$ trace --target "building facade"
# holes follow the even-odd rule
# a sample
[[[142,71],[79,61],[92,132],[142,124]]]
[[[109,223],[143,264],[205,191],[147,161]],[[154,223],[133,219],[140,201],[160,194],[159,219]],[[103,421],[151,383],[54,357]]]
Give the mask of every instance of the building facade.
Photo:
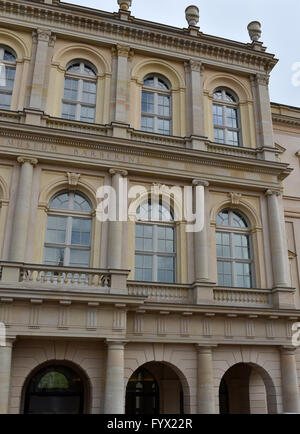
[[[181,29],[133,18],[128,7],[132,1],[119,1],[120,9],[113,14],[51,0],[1,0],[0,26],[0,248],[1,252],[0,321],[7,334],[0,347],[0,413],[126,413],[130,414],[263,413],[300,412],[300,353],[292,343],[293,325],[300,320],[299,248],[300,237],[300,109],[269,102],[268,79],[277,61],[260,42],[260,23],[249,24],[250,43],[242,43],[204,34],[198,26],[197,8],[187,8],[188,28]],[[204,199],[204,229],[189,231],[182,197],[189,198],[197,215],[197,197]],[[104,205],[116,199],[118,218],[103,219]],[[122,218],[119,204],[127,199],[130,219]],[[146,220],[152,211],[156,218]]]

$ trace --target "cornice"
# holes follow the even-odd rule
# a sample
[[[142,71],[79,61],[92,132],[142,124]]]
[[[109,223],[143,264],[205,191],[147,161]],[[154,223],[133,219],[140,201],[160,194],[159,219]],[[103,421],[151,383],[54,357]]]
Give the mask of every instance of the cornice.
[[[153,51],[158,49],[161,53],[185,59],[201,57],[201,61],[216,61],[257,71],[270,72],[277,62],[273,54],[254,50],[251,45],[201,33],[197,36],[191,36],[183,29],[150,22],[130,17],[130,21],[121,21],[119,15],[66,4],[50,5],[42,3],[26,2],[16,0],[12,1],[0,0],[1,21],[10,24],[24,26],[32,29],[42,26],[49,27],[54,34],[71,35],[82,39],[82,34],[86,37],[93,37],[97,41],[101,37],[103,42],[110,45],[117,42],[129,44],[133,48]]]
[[[290,126],[295,126],[300,128],[300,118],[297,118],[284,115],[281,115],[273,113],[272,116],[273,123],[289,125]]]
[[[73,137],[70,132],[60,131],[58,136],[44,127],[37,127],[22,125],[8,125],[2,126],[0,121],[0,136],[6,137],[10,139],[18,139],[22,141],[35,142],[53,145],[66,145],[92,150],[118,152],[134,156],[167,159],[170,161],[177,161],[189,163],[193,163],[224,168],[242,170],[255,173],[261,173],[276,176],[281,180],[285,178],[292,171],[287,163],[274,162],[257,159],[248,159],[235,156],[194,150],[172,146],[168,146],[138,142],[134,142],[128,139],[118,139],[114,137],[100,136],[102,137],[80,137],[78,133]],[[37,154],[40,159],[43,152],[42,150]],[[21,152],[12,148],[16,152]],[[50,154],[47,158],[51,158]]]

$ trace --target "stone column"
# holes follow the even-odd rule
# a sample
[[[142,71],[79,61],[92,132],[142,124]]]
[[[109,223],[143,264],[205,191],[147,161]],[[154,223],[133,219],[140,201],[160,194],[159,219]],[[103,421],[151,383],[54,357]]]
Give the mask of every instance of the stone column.
[[[106,377],[105,391],[104,414],[124,414],[125,410],[125,400],[124,377],[124,352],[125,342],[107,341],[107,354]]]
[[[280,215],[280,211],[278,201],[278,197],[281,194],[277,191],[267,190],[266,193],[268,204],[268,219],[270,234],[271,253],[273,273],[273,279],[275,287],[288,287],[287,260],[287,252],[284,247],[285,246]]]
[[[203,230],[194,233],[194,251],[195,273],[195,281],[200,282],[209,280],[209,273],[208,262],[209,258],[208,239],[208,219],[206,207],[208,203],[207,192],[207,188],[210,184],[206,181],[198,180],[193,180],[192,184],[195,188],[198,186],[204,186],[204,213],[205,211],[204,220],[204,225]],[[194,198],[196,197],[194,193]],[[196,204],[193,205],[196,207]]]
[[[269,77],[265,74],[257,74],[252,77],[252,87],[254,98],[254,107],[256,123],[257,138],[258,142],[257,145],[262,151],[261,158],[268,160],[275,161],[276,157],[276,149],[274,145],[273,126],[268,84],[269,84]]]
[[[296,363],[295,352],[295,348],[283,347],[281,350],[281,370],[282,388],[283,410],[284,413],[300,413],[300,405],[299,388],[297,372]]]
[[[32,84],[29,106],[30,110],[31,109],[42,111],[44,110],[47,93],[47,86],[50,68],[50,60],[49,47],[53,47],[55,40],[55,36],[52,36],[51,29],[43,29],[39,28],[34,32],[33,36],[36,40],[36,50]]]
[[[25,260],[26,244],[28,232],[28,226],[30,213],[32,184],[33,176],[33,167],[38,163],[37,159],[29,157],[18,157],[17,161],[21,164],[19,180],[13,221],[13,227],[10,254],[10,261],[19,262],[24,262]]]
[[[199,344],[197,344],[198,368],[198,391],[197,395],[198,407],[198,414],[216,414],[215,404],[214,381],[213,377],[212,354],[212,347],[208,346],[202,346]]]
[[[128,176],[128,172],[124,170],[114,169],[110,169],[109,172],[112,177],[112,182],[111,184],[116,194],[116,215],[117,221],[109,221],[108,242],[108,257],[107,261],[108,265],[108,268],[115,269],[122,269],[122,254],[123,232],[123,227],[124,217],[120,208],[120,200],[125,200],[124,204],[124,208],[126,208],[126,201],[127,197],[126,184],[124,181],[124,177]]]
[[[205,149],[205,144],[203,139],[206,139],[205,135],[204,114],[203,76],[203,66],[202,62],[191,60],[185,63],[187,90],[186,106],[187,122],[187,135],[192,137],[192,148],[197,149]]]
[[[6,339],[5,346],[0,346],[0,414],[8,414],[10,390],[11,374],[12,349],[13,345],[13,340]]]

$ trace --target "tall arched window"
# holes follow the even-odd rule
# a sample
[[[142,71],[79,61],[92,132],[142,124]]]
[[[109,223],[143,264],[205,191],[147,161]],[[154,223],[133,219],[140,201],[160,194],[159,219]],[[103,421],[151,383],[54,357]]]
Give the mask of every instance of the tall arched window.
[[[90,263],[91,229],[91,212],[92,210],[90,202],[79,192],[61,192],[53,197],[50,203],[47,224],[44,253],[44,263],[50,265],[80,267],[89,267]]]
[[[213,111],[214,133],[214,139],[216,143],[226,144],[234,146],[241,146],[241,135],[239,114],[238,105],[238,99],[231,90],[223,89],[216,89],[213,94]]]
[[[141,129],[144,131],[153,132],[166,135],[171,135],[171,123],[172,119],[171,106],[171,86],[165,78],[155,74],[148,76],[144,79],[142,95],[142,104]]]
[[[16,66],[16,56],[14,52],[9,48],[4,47],[0,45],[0,109],[4,109],[9,110],[11,107],[11,102],[13,90],[15,76]]]
[[[216,221],[217,226],[216,237],[217,258],[218,278],[218,285],[221,286],[247,288],[253,287],[253,258],[250,234],[250,229],[248,221],[239,211],[231,210],[224,210],[218,214]]]
[[[79,61],[79,60],[71,63],[67,69],[65,76],[64,93],[62,103],[62,118],[87,122],[94,122],[95,120],[96,99],[97,85],[97,72],[95,67],[86,61]]]
[[[162,201],[152,202],[150,198],[137,209],[137,220],[141,222],[136,223],[135,244],[135,280],[142,281],[169,283],[174,283],[176,279],[176,253],[175,232],[174,217],[173,210],[169,207],[163,204]]]

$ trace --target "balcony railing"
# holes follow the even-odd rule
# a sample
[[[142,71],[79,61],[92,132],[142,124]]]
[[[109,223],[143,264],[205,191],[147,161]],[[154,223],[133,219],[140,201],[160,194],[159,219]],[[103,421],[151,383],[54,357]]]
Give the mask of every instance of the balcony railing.
[[[271,307],[272,303],[271,294],[270,290],[255,289],[233,288],[224,288],[218,287],[213,289],[213,297],[214,303],[224,305],[258,307],[262,308],[267,307]]]
[[[190,285],[181,285],[171,284],[155,283],[151,283],[135,282],[131,281],[127,283],[129,295],[147,297],[147,301],[157,302],[164,303],[172,303],[193,304],[194,300],[193,289]]]

